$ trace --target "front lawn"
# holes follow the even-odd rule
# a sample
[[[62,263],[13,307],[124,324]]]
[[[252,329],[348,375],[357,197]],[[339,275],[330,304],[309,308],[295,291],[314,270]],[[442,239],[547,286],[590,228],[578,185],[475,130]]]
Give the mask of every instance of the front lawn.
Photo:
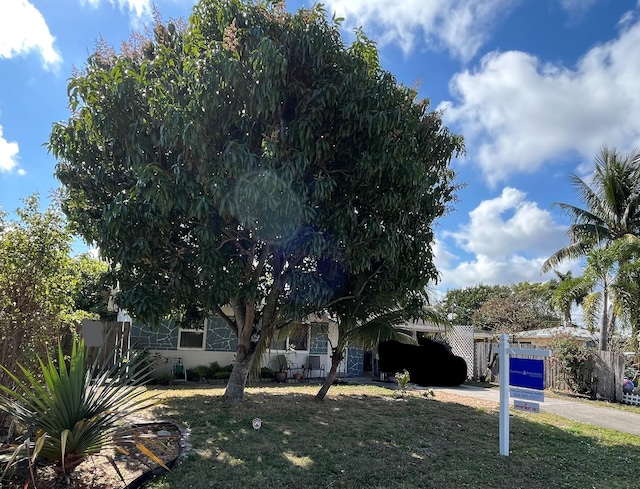
[[[154,489],[269,488],[510,488],[636,488],[640,486],[640,437],[592,427],[547,414],[538,415],[515,413],[511,422],[511,457],[501,457],[499,453],[497,404],[440,393],[429,399],[414,391],[401,400],[395,397],[399,394],[377,386],[333,386],[323,404],[313,401],[318,386],[270,386],[247,388],[245,404],[238,406],[222,403],[223,387],[194,388],[187,386],[162,389],[163,405],[155,409],[154,417],[178,421],[190,428],[193,451],[173,473],[151,483]],[[255,417],[262,419],[262,426],[257,432],[251,425]]]

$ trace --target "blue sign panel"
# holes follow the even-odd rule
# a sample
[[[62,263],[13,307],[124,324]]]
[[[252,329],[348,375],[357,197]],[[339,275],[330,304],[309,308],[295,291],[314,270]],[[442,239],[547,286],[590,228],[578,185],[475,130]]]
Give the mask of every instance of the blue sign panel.
[[[533,359],[511,358],[510,360],[509,379],[509,385],[539,390],[544,390],[544,360]]]

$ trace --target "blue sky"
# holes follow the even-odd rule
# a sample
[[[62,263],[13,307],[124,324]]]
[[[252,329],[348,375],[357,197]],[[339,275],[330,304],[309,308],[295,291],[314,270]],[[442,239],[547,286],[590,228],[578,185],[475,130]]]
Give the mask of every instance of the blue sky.
[[[567,243],[567,218],[551,205],[556,201],[577,203],[568,179],[571,172],[588,178],[594,156],[603,143],[624,151],[640,146],[640,4],[623,0],[374,0],[325,0],[326,9],[344,18],[344,37],[349,42],[354,27],[362,25],[369,37],[378,43],[382,64],[404,84],[420,86],[420,96],[430,98],[433,108],[442,109],[447,126],[466,137],[467,155],[454,163],[465,186],[455,211],[439,222],[435,246],[442,290],[473,285],[545,280],[551,277],[539,275],[540,265],[549,255]],[[52,122],[68,119],[66,85],[74,67],[81,67],[100,36],[116,47],[152,18],[151,0],[0,0],[0,208],[10,212],[20,205],[20,199],[38,191],[44,200],[58,184],[53,177],[55,162],[43,145],[48,139]],[[189,16],[193,0],[156,0],[155,4],[164,19]],[[289,1],[286,8],[293,10],[306,3]]]

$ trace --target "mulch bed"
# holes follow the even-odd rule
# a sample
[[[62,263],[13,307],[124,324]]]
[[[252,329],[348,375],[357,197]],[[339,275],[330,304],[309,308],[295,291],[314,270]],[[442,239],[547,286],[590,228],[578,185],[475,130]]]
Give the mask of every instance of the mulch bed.
[[[53,466],[35,466],[35,486],[27,468],[20,472],[20,475],[11,480],[2,482],[1,489],[114,489],[118,488],[137,489],[151,476],[165,471],[137,449],[127,447],[130,453],[126,456],[112,450],[91,457],[81,463],[72,473],[68,481],[61,480]],[[174,464],[181,454],[184,434],[176,424],[164,422],[162,423],[144,423],[136,426],[136,435],[140,436],[144,444],[169,467]],[[169,432],[169,436],[158,437],[157,433],[162,430]],[[110,456],[118,468],[117,472],[109,460]]]

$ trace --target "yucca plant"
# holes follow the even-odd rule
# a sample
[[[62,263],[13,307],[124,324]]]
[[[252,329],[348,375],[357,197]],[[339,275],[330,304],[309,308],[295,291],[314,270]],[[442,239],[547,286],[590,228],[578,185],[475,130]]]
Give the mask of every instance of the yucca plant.
[[[53,462],[65,478],[86,458],[108,448],[117,448],[126,452],[126,446],[133,444],[142,452],[166,468],[162,462],[133,436],[133,429],[126,424],[126,419],[134,413],[152,406],[156,402],[141,386],[149,379],[150,367],[145,364],[143,355],[134,352],[129,359],[121,357],[115,349],[101,367],[97,359],[89,366],[88,350],[81,339],[73,342],[71,355],[67,358],[59,345],[57,363],[50,356],[45,361],[38,357],[41,377],[36,377],[22,365],[18,365],[23,379],[1,366],[15,384],[14,390],[1,385],[0,409],[36,433],[35,438],[20,445],[9,458],[13,463],[19,450],[32,460],[38,459]]]

